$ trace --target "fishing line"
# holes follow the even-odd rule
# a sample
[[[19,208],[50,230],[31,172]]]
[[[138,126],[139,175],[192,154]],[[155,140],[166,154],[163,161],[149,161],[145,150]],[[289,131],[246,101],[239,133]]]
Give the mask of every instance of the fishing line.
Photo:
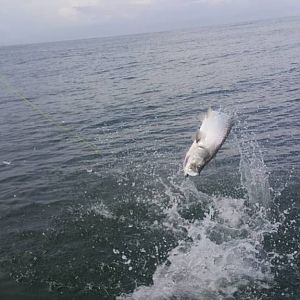
[[[19,91],[17,89],[13,88],[11,84],[0,74],[0,81],[2,82],[2,86],[6,87],[7,95],[14,95],[18,97],[27,106],[31,108],[31,110],[36,112],[38,113],[46,120],[61,131],[71,133],[71,136],[75,139],[84,144],[90,148],[98,155],[99,153],[98,147],[93,143],[88,141],[81,135],[75,132],[73,128],[70,128],[65,125],[61,125],[46,112],[45,112],[37,105],[32,102],[27,98]]]

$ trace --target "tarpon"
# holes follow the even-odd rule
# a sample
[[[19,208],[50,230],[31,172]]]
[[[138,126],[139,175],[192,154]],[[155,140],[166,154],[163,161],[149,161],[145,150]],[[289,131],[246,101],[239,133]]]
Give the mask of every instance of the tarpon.
[[[197,131],[193,143],[187,153],[184,162],[183,167],[185,176],[194,176],[199,175],[201,171],[204,167],[216,154],[225,141],[230,131],[233,124],[232,117],[222,112],[216,111],[209,109],[202,119],[202,123],[199,129]]]

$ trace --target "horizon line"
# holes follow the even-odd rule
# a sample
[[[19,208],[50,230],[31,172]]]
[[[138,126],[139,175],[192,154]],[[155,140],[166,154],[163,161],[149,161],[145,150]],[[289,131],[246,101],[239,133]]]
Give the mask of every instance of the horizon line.
[[[80,41],[96,39],[104,39],[121,37],[132,36],[151,34],[164,33],[173,32],[196,29],[213,27],[228,26],[235,26],[246,25],[252,23],[265,22],[279,20],[289,19],[296,18],[300,18],[300,15],[292,15],[288,16],[277,17],[263,18],[258,18],[260,19],[250,18],[249,20],[234,22],[215,23],[183,27],[161,30],[139,32],[133,33],[117,34],[97,36],[72,38],[70,39],[54,40],[35,42],[26,42],[7,44],[0,45],[0,48],[24,46],[37,45],[56,43],[70,42],[75,41]]]

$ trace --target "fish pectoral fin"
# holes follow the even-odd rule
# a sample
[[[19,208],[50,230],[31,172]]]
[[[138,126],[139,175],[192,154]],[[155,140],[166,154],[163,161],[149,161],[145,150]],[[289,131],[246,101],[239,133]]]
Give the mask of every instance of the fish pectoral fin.
[[[207,116],[208,116],[212,113],[212,109],[211,106],[209,106],[207,112]]]
[[[197,143],[201,140],[205,139],[205,133],[200,131],[201,130],[197,130],[196,134],[195,135],[195,139]]]

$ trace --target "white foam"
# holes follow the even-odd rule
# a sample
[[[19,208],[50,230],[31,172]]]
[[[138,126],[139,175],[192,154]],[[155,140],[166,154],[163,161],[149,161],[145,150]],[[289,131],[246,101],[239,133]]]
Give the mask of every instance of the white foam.
[[[187,242],[183,242],[169,253],[168,259],[168,263],[158,267],[153,277],[153,285],[149,287],[140,287],[136,289],[132,295],[124,295],[119,299],[132,299],[137,300],[148,299],[152,300],[161,299],[203,299],[221,299],[220,295],[227,296],[232,295],[239,287],[253,281],[258,281],[269,282],[273,277],[270,268],[270,264],[261,253],[263,251],[261,243],[263,236],[263,231],[251,231],[248,224],[243,221],[244,211],[239,216],[238,211],[241,207],[242,200],[226,198],[216,199],[217,208],[212,208],[202,221],[195,222],[186,227],[188,230],[188,236],[192,239],[191,243]],[[215,231],[221,235],[218,239],[212,237]],[[214,218],[219,212],[218,221]]]
[[[143,300],[180,299],[223,299],[234,294],[239,288],[253,282],[261,282],[265,289],[273,279],[273,275],[271,271],[271,258],[265,252],[263,248],[263,241],[265,232],[271,232],[277,229],[277,224],[272,224],[267,217],[267,210],[268,204],[271,199],[268,177],[261,153],[257,149],[257,144],[251,144],[250,149],[248,143],[240,143],[241,161],[240,167],[241,177],[241,183],[247,193],[247,197],[243,199],[235,199],[227,197],[218,197],[206,195],[198,191],[189,180],[177,185],[171,180],[168,184],[164,183],[165,191],[169,198],[169,206],[165,211],[167,215],[164,225],[176,232],[184,228],[188,239],[179,242],[179,245],[169,252],[167,264],[159,265],[153,276],[153,285],[148,287],[144,286],[138,287],[131,295],[120,295],[119,299]],[[187,205],[197,199],[205,204],[209,211],[202,220],[196,220],[192,222],[183,218],[179,213],[178,208],[183,197]]]
[[[99,203],[94,203],[90,205],[90,206],[87,210],[88,213],[91,213],[97,215],[102,216],[106,218],[114,218],[114,216],[113,214],[107,207],[103,202],[97,202]]]

